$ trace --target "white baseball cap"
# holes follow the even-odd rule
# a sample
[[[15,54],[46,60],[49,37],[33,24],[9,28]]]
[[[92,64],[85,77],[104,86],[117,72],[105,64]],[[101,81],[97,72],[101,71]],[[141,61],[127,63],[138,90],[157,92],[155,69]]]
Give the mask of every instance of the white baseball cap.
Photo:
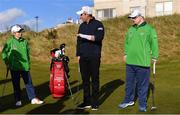
[[[88,6],[83,6],[80,11],[77,11],[76,14],[80,15],[84,13],[88,14],[92,14],[92,8]]]
[[[127,17],[129,18],[133,18],[138,16],[142,16],[142,14],[140,10],[139,9],[135,9],[135,10],[131,12],[131,14]]]
[[[12,25],[11,32],[11,33],[20,32],[24,30],[23,28],[18,25],[14,25],[13,27]]]

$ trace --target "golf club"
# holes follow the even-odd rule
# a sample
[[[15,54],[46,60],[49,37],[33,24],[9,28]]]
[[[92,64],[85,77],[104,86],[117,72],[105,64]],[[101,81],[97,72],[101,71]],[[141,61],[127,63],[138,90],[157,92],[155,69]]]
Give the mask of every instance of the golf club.
[[[68,84],[68,86],[72,100],[74,100],[74,96],[73,98],[71,87],[66,73],[65,71],[65,77]]]
[[[2,91],[2,93],[1,97],[5,96],[4,95],[6,84],[7,83],[4,83]],[[5,79],[6,81],[8,76],[9,70],[9,68],[7,66],[6,77],[5,75]]]
[[[157,107],[155,105],[155,68],[156,62],[153,62],[153,77],[152,82],[153,86],[152,93],[152,104],[151,111],[153,111],[157,109]]]

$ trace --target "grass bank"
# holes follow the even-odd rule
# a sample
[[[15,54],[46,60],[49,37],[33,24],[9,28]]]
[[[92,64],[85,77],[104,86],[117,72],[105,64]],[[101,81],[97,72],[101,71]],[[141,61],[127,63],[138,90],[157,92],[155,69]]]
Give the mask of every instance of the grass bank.
[[[23,37],[27,38],[30,44],[31,50],[31,57],[34,59],[46,62],[50,59],[50,53],[49,53],[52,48],[57,48],[62,43],[66,43],[66,54],[69,56],[72,63],[77,63],[77,60],[75,56],[76,49],[76,34],[78,30],[78,25],[67,25],[67,26],[60,28],[56,30],[50,30],[52,29],[42,31],[36,35],[35,33],[31,32],[25,32]],[[180,56],[180,30],[179,32],[180,24],[180,15],[176,15],[168,16],[157,17],[151,18],[147,18],[147,22],[154,26],[157,30],[158,35],[159,47],[160,53],[159,60],[163,60],[175,58],[179,58]],[[105,27],[105,37],[103,41],[102,54],[102,63],[107,64],[115,63],[119,63],[122,62],[123,53],[124,49],[124,44],[125,34],[127,30],[132,23],[130,20],[128,20],[126,16],[124,17],[120,17],[111,19],[104,21],[103,22],[103,23]],[[3,33],[5,34],[0,34],[0,49],[2,48],[5,41],[9,35],[11,33]]]

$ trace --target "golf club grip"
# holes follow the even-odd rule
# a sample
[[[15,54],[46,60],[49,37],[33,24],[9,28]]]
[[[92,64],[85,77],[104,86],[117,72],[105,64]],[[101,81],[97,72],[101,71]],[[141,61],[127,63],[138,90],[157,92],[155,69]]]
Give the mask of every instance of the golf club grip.
[[[78,71],[80,74],[80,65],[78,63]]]
[[[155,70],[156,62],[153,62],[153,74],[155,74]]]

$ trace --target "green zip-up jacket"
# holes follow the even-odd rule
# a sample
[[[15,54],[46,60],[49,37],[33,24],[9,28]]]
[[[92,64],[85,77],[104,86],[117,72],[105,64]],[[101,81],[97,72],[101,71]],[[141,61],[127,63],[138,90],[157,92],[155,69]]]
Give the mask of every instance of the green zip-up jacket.
[[[2,51],[2,58],[7,65],[8,65],[11,70],[18,71],[29,71],[30,65],[29,48],[27,41],[23,38],[17,39],[13,36],[9,38],[4,46],[3,50]]]
[[[150,67],[151,59],[156,59],[157,61],[159,53],[158,52],[158,42],[156,30],[151,26],[145,22],[138,26],[136,25],[131,26],[127,32],[126,35],[126,37],[124,49],[125,49],[124,51],[126,58],[126,64],[135,65],[145,67]]]

